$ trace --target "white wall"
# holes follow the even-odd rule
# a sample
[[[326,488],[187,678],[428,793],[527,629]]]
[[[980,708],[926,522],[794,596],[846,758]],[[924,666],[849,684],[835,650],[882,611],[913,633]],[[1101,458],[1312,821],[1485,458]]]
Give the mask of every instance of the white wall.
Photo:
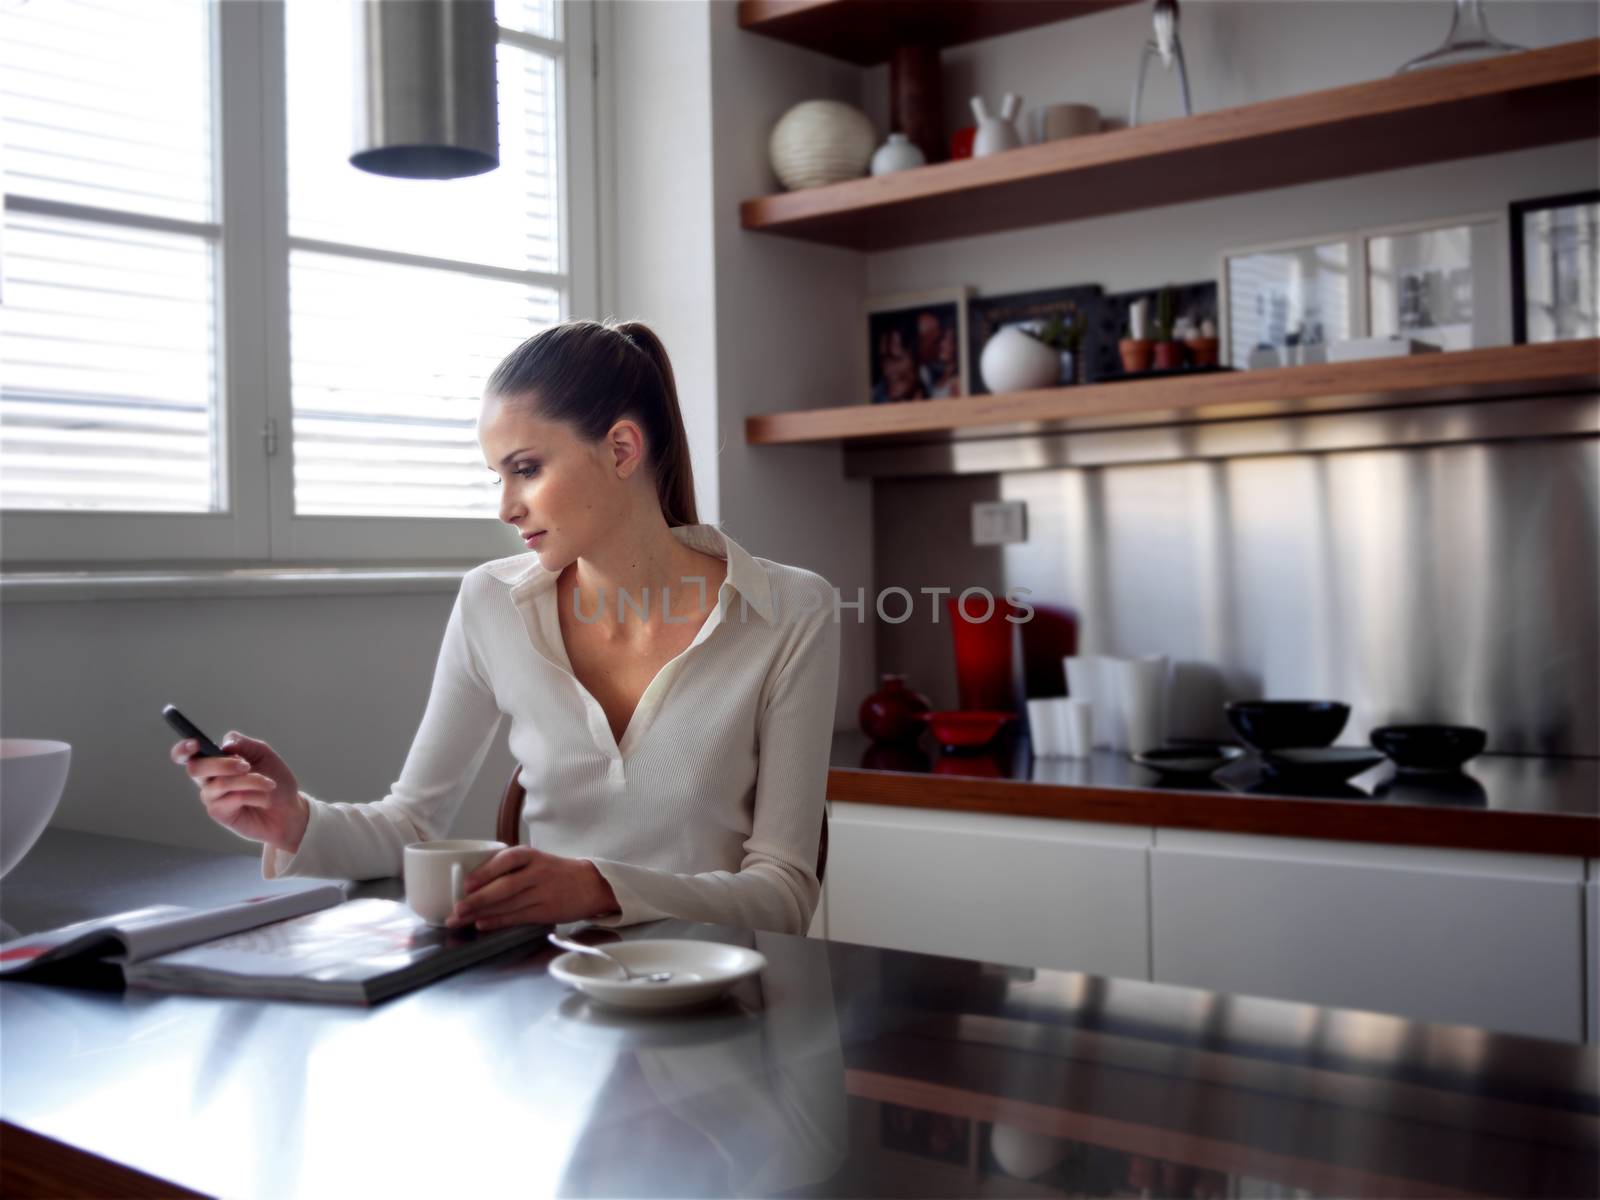
[[[0,727],[6,736],[63,739],[74,746],[70,777],[52,825],[227,852],[259,853],[259,845],[239,838],[207,817],[194,785],[166,755],[177,737],[160,717],[163,706],[173,702],[215,739],[234,728],[273,744],[296,772],[303,789],[327,801],[380,800],[397,777],[419,723],[454,591],[357,596],[8,603],[0,607]],[[503,728],[451,830],[459,836],[492,837],[498,800],[513,767]]]
[[[620,317],[643,320],[659,334],[672,359],[682,413],[688,429],[700,521],[717,523],[721,510],[717,457],[719,442],[716,315],[718,305],[712,268],[716,210],[713,202],[709,25],[712,9],[707,0],[622,0],[597,6],[601,55],[602,184],[603,214],[604,309]]]
[[[860,68],[737,29],[737,5],[717,2],[711,7],[717,366],[722,444],[718,465],[726,528],[754,554],[819,571],[849,601],[863,588],[870,608],[872,591],[870,489],[864,482],[844,480],[839,447],[751,447],[744,440],[745,417],[761,413],[851,403],[867,390],[866,330],[862,315],[865,258],[861,253],[746,232],[739,227],[739,203],[775,189],[766,151],[771,128],[789,107],[805,99],[827,97],[859,103]],[[854,729],[859,701],[874,689],[872,624],[844,614],[836,724]]]

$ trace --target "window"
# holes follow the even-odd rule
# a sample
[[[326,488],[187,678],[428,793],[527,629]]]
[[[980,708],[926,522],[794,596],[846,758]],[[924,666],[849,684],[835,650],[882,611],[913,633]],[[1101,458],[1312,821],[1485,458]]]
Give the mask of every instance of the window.
[[[500,168],[462,181],[395,180],[349,166],[350,98],[358,51],[352,7],[323,0],[244,4],[198,0],[38,0],[0,10],[0,173],[6,193],[0,248],[0,546],[9,567],[28,563],[474,561],[522,548],[496,518],[497,493],[474,436],[481,382],[503,354],[539,328],[595,305],[592,11],[587,0],[497,0]]]

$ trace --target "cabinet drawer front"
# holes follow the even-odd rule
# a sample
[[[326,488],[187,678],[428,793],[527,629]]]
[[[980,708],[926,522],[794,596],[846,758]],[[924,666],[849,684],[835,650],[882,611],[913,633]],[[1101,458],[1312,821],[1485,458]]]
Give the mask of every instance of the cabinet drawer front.
[[[1159,844],[1151,853],[1153,964],[1155,981],[1391,1013],[1424,1020],[1470,1024],[1493,1030],[1570,1040],[1583,1039],[1583,970],[1581,892],[1578,883],[1528,877],[1265,858],[1163,849]]]
[[[909,820],[880,821],[852,818],[835,805],[830,833],[828,930],[830,939],[1008,964],[1061,969],[1148,980],[1147,862],[1145,846],[921,826]]]

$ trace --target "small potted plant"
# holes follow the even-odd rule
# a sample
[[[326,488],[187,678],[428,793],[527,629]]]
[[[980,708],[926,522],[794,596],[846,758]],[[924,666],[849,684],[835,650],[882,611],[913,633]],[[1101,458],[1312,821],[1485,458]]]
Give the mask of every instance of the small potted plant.
[[[1086,320],[1082,314],[1074,311],[1070,320],[1065,319],[1062,313],[1054,313],[1044,324],[1037,335],[1041,341],[1057,350],[1060,357],[1060,373],[1057,380],[1063,385],[1071,385],[1080,382],[1082,375],[1081,343],[1086,327]]]
[[[1192,364],[1197,367],[1209,367],[1217,365],[1219,353],[1219,342],[1215,322],[1209,317],[1204,317],[1200,323],[1198,332],[1187,338],[1185,342]]]
[[[1157,370],[1174,370],[1183,366],[1184,352],[1183,344],[1174,338],[1176,318],[1176,292],[1170,285],[1162,288],[1158,294],[1154,352],[1154,365]]]
[[[1125,374],[1137,374],[1149,370],[1153,345],[1148,335],[1148,298],[1141,298],[1130,305],[1128,317],[1124,325],[1123,336],[1119,343],[1119,350]]]

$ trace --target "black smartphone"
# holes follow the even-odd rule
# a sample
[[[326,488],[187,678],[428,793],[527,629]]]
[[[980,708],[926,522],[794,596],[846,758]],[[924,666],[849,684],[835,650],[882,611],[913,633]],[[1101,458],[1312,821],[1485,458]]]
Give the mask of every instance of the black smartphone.
[[[196,726],[175,706],[169,704],[164,707],[162,715],[172,728],[184,738],[193,739],[198,743],[199,749],[193,757],[228,757],[227,753],[221,749],[204,733]]]

